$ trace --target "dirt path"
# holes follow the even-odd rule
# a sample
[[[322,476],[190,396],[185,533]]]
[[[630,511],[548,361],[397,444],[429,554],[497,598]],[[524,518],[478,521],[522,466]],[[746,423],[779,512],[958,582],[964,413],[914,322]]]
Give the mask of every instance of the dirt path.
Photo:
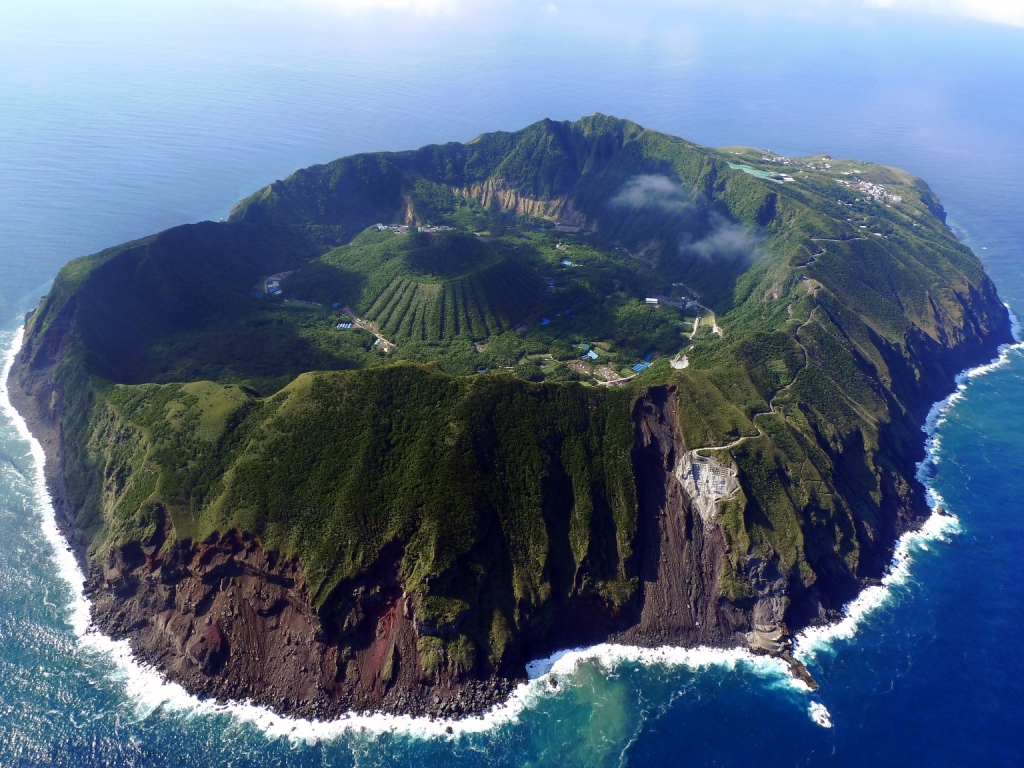
[[[857,240],[865,240],[869,239],[862,236],[857,235],[847,238],[809,238],[813,243],[829,242],[849,242]],[[796,265],[796,269],[804,268],[816,263],[818,257],[825,253],[826,249],[822,247],[818,253],[813,253],[808,261],[802,264]]]
[[[397,345],[382,336],[376,324],[358,317],[347,305],[341,309],[352,319],[352,323],[358,327],[368,331],[374,335],[379,342],[381,348],[385,353],[389,353],[395,349]]]
[[[764,432],[757,423],[758,418],[772,414],[780,413],[776,404],[776,399],[794,385],[800,372],[798,371],[788,383],[775,392],[768,404],[770,408],[754,415],[751,420],[757,430],[757,434],[742,436],[728,444],[700,448],[690,451],[691,456],[698,456],[704,451],[716,451],[731,450],[748,440],[764,437]],[[815,307],[804,322],[794,331],[794,339],[804,355],[804,369],[809,365],[809,354],[799,338],[800,331],[811,322],[817,307]]]
[[[712,332],[718,335],[720,338],[724,336],[724,334],[721,328],[717,324],[715,313],[708,310],[712,326]]]
[[[720,338],[724,336],[724,332],[717,324],[715,313],[702,305],[697,305],[707,313],[705,316],[699,316],[694,319],[693,326],[689,336],[692,340],[696,335],[702,319],[709,318],[712,328],[712,332],[718,335]]]

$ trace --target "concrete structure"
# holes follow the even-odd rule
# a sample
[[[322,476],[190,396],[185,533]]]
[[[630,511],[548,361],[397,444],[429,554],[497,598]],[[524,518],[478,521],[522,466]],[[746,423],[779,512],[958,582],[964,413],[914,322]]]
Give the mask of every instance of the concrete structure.
[[[700,514],[705,523],[712,523],[717,518],[717,501],[730,498],[740,488],[735,469],[725,465],[709,457],[700,456],[695,450],[685,453],[677,465],[675,474],[690,499],[692,507]]]

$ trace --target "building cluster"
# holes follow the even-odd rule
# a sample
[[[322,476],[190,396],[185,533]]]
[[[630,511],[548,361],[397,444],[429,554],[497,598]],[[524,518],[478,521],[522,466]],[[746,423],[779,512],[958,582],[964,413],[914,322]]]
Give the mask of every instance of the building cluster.
[[[390,231],[401,234],[409,234],[412,228],[408,225],[391,224],[387,225],[378,222],[374,227],[379,231]],[[426,226],[418,226],[415,228],[417,232],[431,234],[451,231],[455,231],[455,227],[444,225],[433,226],[429,225]]]
[[[663,295],[659,295],[654,297],[646,297],[644,301],[646,305],[654,307],[659,306],[668,306],[686,312],[690,312],[697,313],[701,306],[694,300],[683,297],[671,297]]]
[[[877,202],[891,202],[899,204],[903,202],[902,196],[894,194],[886,190],[884,186],[870,182],[855,179],[853,182],[842,179],[836,179],[838,184],[847,188],[855,189],[863,193],[865,199],[873,200]]]
[[[897,203],[902,203],[902,197],[889,192],[881,185],[874,184],[870,182],[861,181],[858,188],[868,197],[876,201],[881,202],[891,201]]]
[[[823,157],[821,162],[817,163],[792,159],[786,156],[772,155],[762,155],[760,159],[764,162],[779,164],[786,166],[802,167],[811,170],[830,170],[832,167],[828,160],[832,159],[827,156]]]
[[[267,295],[279,295],[281,292],[281,283],[294,273],[291,271],[286,271],[272,275],[265,280],[265,290]]]

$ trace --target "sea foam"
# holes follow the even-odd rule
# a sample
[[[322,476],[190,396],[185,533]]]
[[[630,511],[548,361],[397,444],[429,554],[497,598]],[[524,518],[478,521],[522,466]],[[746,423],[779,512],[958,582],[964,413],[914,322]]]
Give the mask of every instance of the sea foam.
[[[833,728],[830,714],[825,705],[813,700],[808,707],[808,714],[812,721],[824,728]]]
[[[306,741],[328,740],[353,732],[372,734],[398,733],[415,738],[452,738],[486,731],[516,721],[523,712],[563,689],[550,685],[551,676],[572,676],[581,663],[593,662],[611,670],[623,663],[680,667],[698,671],[714,667],[750,669],[765,679],[794,691],[809,692],[806,685],[792,677],[783,661],[741,649],[685,648],[671,647],[645,648],[605,643],[589,647],[564,650],[527,664],[528,681],[516,687],[507,701],[482,714],[458,720],[379,714],[348,714],[330,722],[282,716],[251,702],[220,703],[196,697],[177,684],[166,680],[157,669],[137,661],[127,642],[106,637],[92,622],[81,568],[57,526],[55,511],[44,477],[45,452],[9,399],[8,378],[25,335],[23,326],[16,332],[5,357],[0,385],[0,407],[29,446],[33,465],[29,470],[39,507],[42,531],[52,550],[54,566],[73,591],[66,616],[83,650],[100,654],[114,662],[114,674],[141,717],[158,709],[185,713],[187,717],[228,715],[238,722],[252,724],[270,737]],[[893,586],[907,581],[914,548],[927,548],[928,541],[942,541],[960,529],[955,516],[933,513],[919,530],[908,532],[898,541],[890,567],[880,586],[869,587],[843,609],[844,619],[827,626],[807,628],[796,637],[795,654],[808,661],[840,640],[852,638],[865,617],[889,600]],[[928,481],[940,457],[938,430],[952,406],[962,397],[970,380],[1007,365],[1013,350],[1024,347],[1020,342],[1000,348],[999,356],[990,363],[960,373],[955,392],[932,407],[925,424],[927,456],[918,466],[918,476],[926,486],[933,509],[943,503]],[[824,728],[833,727],[826,705],[813,700],[808,707],[809,718]],[[1020,339],[1020,326],[1011,312],[1015,338]]]
[[[1014,354],[1024,350],[1019,320],[1007,304],[1015,343],[1000,346],[996,357],[988,363],[962,371],[955,377],[956,389],[948,396],[932,405],[922,427],[925,434],[925,457],[916,467],[916,478],[925,486],[927,501],[933,512],[919,529],[907,532],[897,542],[891,563],[879,586],[868,587],[843,608],[843,619],[828,625],[806,628],[795,637],[794,656],[806,662],[821,652],[834,650],[834,641],[851,639],[867,616],[892,598],[893,587],[906,583],[910,577],[910,568],[915,550],[929,551],[929,542],[943,542],[961,530],[959,519],[945,508],[944,500],[934,486],[933,477],[941,459],[940,428],[956,403],[963,399],[971,381],[1009,365]]]

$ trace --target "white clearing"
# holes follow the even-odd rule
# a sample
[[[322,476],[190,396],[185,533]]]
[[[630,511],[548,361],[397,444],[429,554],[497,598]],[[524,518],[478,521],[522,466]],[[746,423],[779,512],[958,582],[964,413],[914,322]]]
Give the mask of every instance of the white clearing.
[[[724,465],[709,457],[700,456],[694,450],[684,454],[676,469],[676,477],[682,485],[687,495],[705,523],[712,523],[717,515],[716,501],[730,498],[739,488],[736,471],[731,467]]]

